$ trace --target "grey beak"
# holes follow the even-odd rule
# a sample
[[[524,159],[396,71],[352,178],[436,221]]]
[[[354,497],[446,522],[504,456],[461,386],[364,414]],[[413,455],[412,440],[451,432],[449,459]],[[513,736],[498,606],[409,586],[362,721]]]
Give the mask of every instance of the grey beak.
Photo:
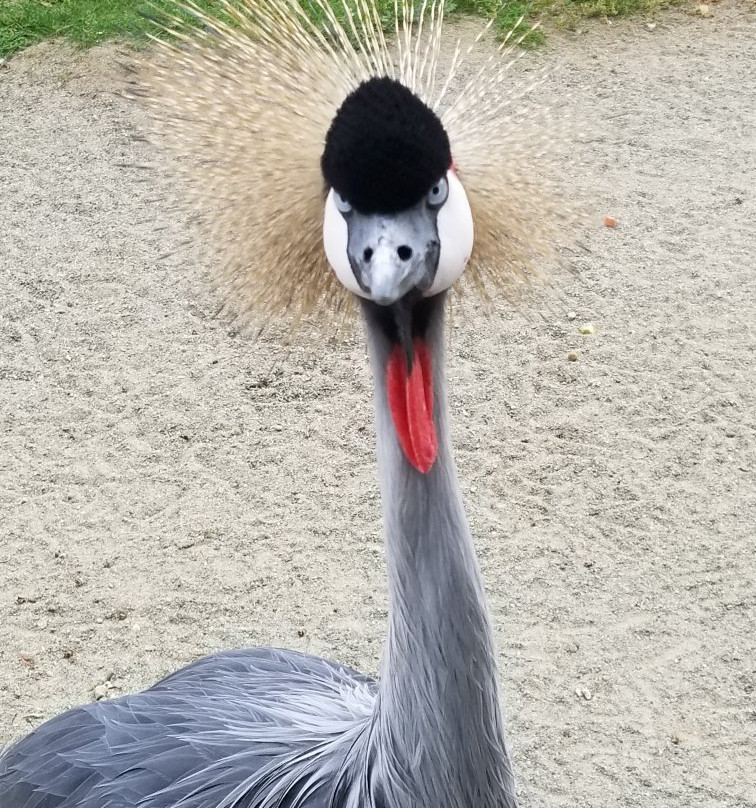
[[[365,215],[353,210],[347,219],[349,235],[348,244],[348,254],[351,266],[360,287],[378,305],[391,305],[413,289],[425,291],[432,286],[438,264],[440,249],[436,219],[436,211],[428,207],[424,200],[416,206],[398,214],[379,214]]]

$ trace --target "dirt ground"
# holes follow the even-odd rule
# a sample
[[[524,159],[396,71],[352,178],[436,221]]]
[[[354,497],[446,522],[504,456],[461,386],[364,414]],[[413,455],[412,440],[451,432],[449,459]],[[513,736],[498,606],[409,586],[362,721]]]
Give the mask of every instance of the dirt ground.
[[[545,93],[555,104],[570,90],[579,111],[598,124],[564,162],[566,182],[591,193],[592,215],[553,290],[532,293],[518,311],[502,305],[498,317],[457,319],[451,343],[450,371],[458,462],[494,616],[511,742],[524,806],[640,806],[742,808],[756,805],[756,225],[756,15],[752,4],[720,5],[706,18],[675,13],[647,22],[596,23],[577,34],[556,37],[527,63],[563,62]],[[79,55],[48,45],[20,54],[0,69],[0,743],[18,737],[44,718],[95,696],[135,691],[198,656],[222,648],[273,643],[327,656],[375,673],[382,644],[386,608],[368,371],[361,334],[282,349],[274,338],[251,341],[214,313],[218,304],[193,247],[161,259],[185,238],[186,223],[171,219],[161,203],[168,183],[130,166],[150,159],[149,147],[131,137],[144,123],[137,107],[109,92],[121,80],[114,46]],[[618,218],[616,230],[602,226],[605,213]],[[595,334],[577,333],[590,320]]]

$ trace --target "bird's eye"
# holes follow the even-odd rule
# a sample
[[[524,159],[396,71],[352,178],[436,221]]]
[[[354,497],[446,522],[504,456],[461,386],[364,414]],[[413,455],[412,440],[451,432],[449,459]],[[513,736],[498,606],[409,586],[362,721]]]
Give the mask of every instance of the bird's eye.
[[[342,215],[346,215],[352,212],[352,205],[345,199],[334,189],[334,198],[335,204],[338,210]]]
[[[441,207],[446,202],[449,192],[449,188],[447,178],[443,177],[432,187],[427,196],[427,202],[430,207],[436,209]]]

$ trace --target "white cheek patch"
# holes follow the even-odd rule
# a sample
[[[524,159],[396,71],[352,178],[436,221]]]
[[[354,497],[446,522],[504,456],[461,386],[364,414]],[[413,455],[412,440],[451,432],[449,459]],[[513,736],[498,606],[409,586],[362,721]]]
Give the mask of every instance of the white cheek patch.
[[[333,189],[331,189],[326,200],[323,229],[323,242],[327,259],[340,282],[350,291],[360,296],[366,296],[358,284],[351,266],[348,256],[348,226],[345,218],[336,206]]]
[[[474,239],[474,228],[472,214],[465,190],[453,170],[449,170],[446,176],[449,188],[448,201],[438,210],[437,223],[440,245],[440,253],[438,265],[433,284],[425,296],[431,296],[447,289],[461,276],[471,256]]]

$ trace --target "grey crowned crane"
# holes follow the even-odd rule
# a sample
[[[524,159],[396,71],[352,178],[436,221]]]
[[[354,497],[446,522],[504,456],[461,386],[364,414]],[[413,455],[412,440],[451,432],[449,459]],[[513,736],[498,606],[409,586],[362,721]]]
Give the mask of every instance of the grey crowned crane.
[[[425,4],[417,19],[407,3],[395,6],[396,34],[388,43],[371,0],[360,0],[337,17],[326,0],[312,0],[322,19],[313,24],[295,0],[251,0],[224,8],[231,20],[210,19],[187,7],[200,26],[179,29],[145,79],[160,136],[168,144],[212,243],[226,260],[232,293],[263,314],[289,308],[311,316],[340,310],[346,296],[358,301],[366,331],[373,373],[389,596],[388,629],[379,682],[334,662],[291,651],[265,647],[216,653],[187,666],[142,693],[77,707],[46,722],[0,755],[0,808],[513,808],[517,803],[500,710],[495,655],[482,581],[462,503],[451,447],[444,367],[446,293],[466,270],[480,286],[506,284],[549,240],[560,209],[545,201],[543,181],[531,174],[527,155],[544,144],[544,132],[528,133],[506,112],[519,98],[502,80],[510,63],[508,44],[465,84],[458,79],[459,47],[444,82],[438,78],[443,3]]]

